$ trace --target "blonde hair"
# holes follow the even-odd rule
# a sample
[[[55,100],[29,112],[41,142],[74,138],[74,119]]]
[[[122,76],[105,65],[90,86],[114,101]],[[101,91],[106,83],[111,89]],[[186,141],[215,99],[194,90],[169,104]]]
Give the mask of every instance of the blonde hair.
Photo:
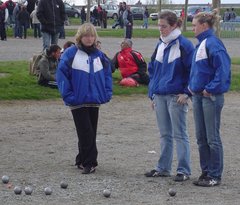
[[[194,16],[194,20],[195,18],[200,24],[207,23],[210,28],[213,28],[216,22],[220,20],[220,16],[217,15],[218,11],[219,10],[215,9],[210,13],[204,12],[200,12]]]
[[[81,45],[82,44],[81,39],[84,37],[82,36],[91,35],[95,37],[94,43],[94,46],[96,46],[96,43],[98,36],[97,32],[93,24],[89,23],[85,23],[81,25],[78,30],[75,36],[76,38],[76,43],[77,45]]]

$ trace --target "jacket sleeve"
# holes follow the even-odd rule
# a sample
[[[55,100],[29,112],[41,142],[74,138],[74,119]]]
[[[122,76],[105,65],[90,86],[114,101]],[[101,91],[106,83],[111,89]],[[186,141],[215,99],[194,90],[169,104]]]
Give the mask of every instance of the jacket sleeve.
[[[39,1],[37,9],[37,14],[36,12],[37,17],[39,20],[41,24],[47,24],[48,21],[47,20],[45,17],[44,12],[45,14],[44,10],[45,12],[44,3],[43,1]]]
[[[231,65],[231,61],[229,56],[225,50],[220,50],[220,51],[210,54],[209,58],[209,63],[211,63],[213,68],[214,68],[215,72],[214,78],[205,86],[206,91],[210,93],[215,94],[222,93],[228,91],[229,87],[230,87],[231,75],[231,69],[230,71]]]
[[[191,69],[192,60],[194,52],[194,47],[192,43],[190,41],[183,49],[183,51],[181,51],[181,59],[183,64],[184,70],[183,77],[184,89],[184,93],[188,95],[192,95],[191,94],[188,88],[189,82],[190,73]]]
[[[118,63],[117,57],[119,53],[118,51],[114,56],[112,60],[112,73],[115,72],[116,68],[117,70],[119,66]]]
[[[154,63],[156,56],[159,44],[159,42],[155,49],[151,57],[151,59],[148,65],[148,72],[150,81],[148,85],[148,96],[152,101],[154,97],[152,90],[153,78],[152,80],[154,73]]]
[[[61,57],[60,62],[59,62],[56,74],[56,79],[59,91],[66,105],[74,105],[75,99],[73,91],[73,88],[71,84],[71,73],[72,69],[69,65],[69,63],[67,60],[67,56],[65,59],[64,56],[65,56],[67,52],[65,53],[63,53],[63,57]]]
[[[104,66],[103,64],[104,68],[105,82],[105,89],[107,93],[107,96],[109,102],[112,97],[112,73],[111,64],[110,60],[103,55],[104,59]]]

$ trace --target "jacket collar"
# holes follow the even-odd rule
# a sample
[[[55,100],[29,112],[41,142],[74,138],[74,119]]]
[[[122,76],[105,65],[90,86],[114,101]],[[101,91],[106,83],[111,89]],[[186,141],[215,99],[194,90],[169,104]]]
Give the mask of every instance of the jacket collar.
[[[214,30],[213,29],[209,29],[201,33],[197,36],[195,37],[197,38],[199,42],[201,42],[208,37],[214,35]]]

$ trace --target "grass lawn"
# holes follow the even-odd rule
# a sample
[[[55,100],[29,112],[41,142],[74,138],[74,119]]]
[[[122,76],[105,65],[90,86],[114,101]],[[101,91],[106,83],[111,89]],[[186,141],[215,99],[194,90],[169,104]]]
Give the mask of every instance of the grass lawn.
[[[18,100],[28,99],[37,100],[52,99],[61,98],[57,89],[46,88],[38,85],[37,82],[36,76],[29,75],[28,61],[8,61],[6,62],[1,62],[0,67],[0,100]],[[113,74],[113,94],[116,95],[144,94],[148,95],[147,94],[147,86],[131,87],[123,87],[118,84],[121,78],[118,71]],[[232,58],[232,78],[231,91],[240,91],[240,58]]]

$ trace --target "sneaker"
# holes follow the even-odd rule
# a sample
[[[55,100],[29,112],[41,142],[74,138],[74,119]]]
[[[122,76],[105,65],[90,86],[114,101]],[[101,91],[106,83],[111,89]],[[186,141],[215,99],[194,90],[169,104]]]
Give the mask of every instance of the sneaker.
[[[95,167],[91,167],[87,166],[83,168],[82,174],[88,174],[96,172],[95,171]]]
[[[147,177],[168,177],[171,175],[169,173],[165,172],[160,172],[156,170],[151,170],[150,172],[146,172],[144,175]]]
[[[181,173],[176,173],[178,174],[174,177],[174,181],[179,182],[185,181],[189,179],[189,176],[185,174]]]
[[[193,181],[194,186],[195,185],[198,185],[199,182],[204,180],[207,176],[207,172],[202,172],[202,173],[197,180]]]
[[[78,165],[77,164],[77,168],[83,170],[83,168],[84,168],[82,164]]]
[[[197,186],[208,187],[216,186],[221,184],[221,180],[219,179],[215,179],[207,176],[207,177],[204,178],[206,179],[202,179],[204,180],[198,182]]]

